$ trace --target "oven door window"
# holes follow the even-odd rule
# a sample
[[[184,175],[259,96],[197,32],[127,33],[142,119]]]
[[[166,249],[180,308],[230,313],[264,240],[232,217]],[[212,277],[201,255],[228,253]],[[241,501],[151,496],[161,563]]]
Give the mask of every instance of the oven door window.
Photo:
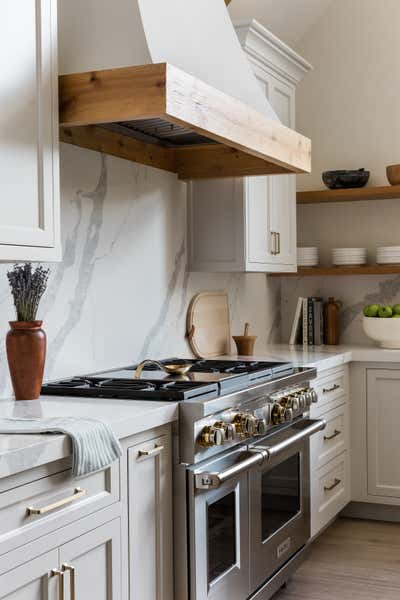
[[[236,565],[237,559],[236,536],[236,496],[234,490],[232,492],[208,505],[207,516],[207,539],[208,571],[208,583],[210,584],[220,576],[232,567]]]
[[[300,454],[296,454],[264,473],[261,480],[261,489],[262,499],[261,503],[262,513],[261,525],[262,529],[262,540],[265,541],[285,525],[300,512],[301,508],[300,465]]]

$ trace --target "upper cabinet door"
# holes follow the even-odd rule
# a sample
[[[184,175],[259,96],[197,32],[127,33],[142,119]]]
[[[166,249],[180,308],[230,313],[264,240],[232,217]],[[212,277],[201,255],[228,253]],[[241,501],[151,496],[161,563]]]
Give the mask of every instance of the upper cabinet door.
[[[0,67],[2,75],[0,86],[0,189],[2,200],[0,204],[0,260],[60,260],[58,142],[58,110],[57,81],[58,76],[56,42],[57,27],[56,0],[26,0],[19,2],[12,0],[2,0],[2,33],[0,41]]]

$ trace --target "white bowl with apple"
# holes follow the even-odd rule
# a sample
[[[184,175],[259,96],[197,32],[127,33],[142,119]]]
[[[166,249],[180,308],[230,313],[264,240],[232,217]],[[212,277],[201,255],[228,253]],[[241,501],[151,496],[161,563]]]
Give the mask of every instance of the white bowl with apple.
[[[363,326],[363,330],[367,336],[377,342],[382,348],[393,349],[400,349],[400,303],[393,306],[387,305],[371,304],[364,307]]]

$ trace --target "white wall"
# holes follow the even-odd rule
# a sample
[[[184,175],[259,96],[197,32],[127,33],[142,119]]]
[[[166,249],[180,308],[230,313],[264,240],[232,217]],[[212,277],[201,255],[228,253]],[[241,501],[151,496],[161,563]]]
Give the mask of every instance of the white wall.
[[[400,162],[400,77],[400,3],[396,0],[335,0],[296,48],[315,66],[304,85],[299,88],[297,98],[297,123],[299,130],[313,140],[313,171],[311,175],[298,177],[299,189],[322,189],[321,172],[328,169],[365,167],[371,171],[370,185],[387,185],[385,170],[386,165]],[[370,262],[374,262],[376,245],[400,245],[400,200],[395,200],[307,206],[300,207],[298,213],[298,245],[315,245],[320,246],[323,264],[329,264],[331,247],[360,246],[368,248]],[[360,310],[363,304],[374,300],[390,302],[400,299],[400,277],[339,277],[322,279],[309,277],[300,281],[284,281],[282,293],[284,304],[284,324],[291,320],[293,309],[291,295],[313,294],[318,291],[333,294],[345,300],[343,340],[349,342],[368,342],[361,329]],[[287,325],[283,336],[287,338]]]

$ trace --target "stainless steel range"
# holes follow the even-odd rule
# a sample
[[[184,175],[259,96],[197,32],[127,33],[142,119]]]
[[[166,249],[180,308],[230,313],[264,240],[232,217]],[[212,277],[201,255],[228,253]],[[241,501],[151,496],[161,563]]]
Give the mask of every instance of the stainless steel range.
[[[310,535],[309,440],[311,435],[325,427],[325,421],[309,419],[309,408],[318,398],[310,383],[316,376],[316,369],[295,368],[289,363],[246,361],[180,360],[171,359],[154,363],[46,384],[41,392],[51,394],[170,400],[180,400],[180,419],[175,454],[175,600],[267,600],[283,585],[303,558]],[[184,367],[187,372],[179,377],[166,373],[172,362],[174,368]]]

